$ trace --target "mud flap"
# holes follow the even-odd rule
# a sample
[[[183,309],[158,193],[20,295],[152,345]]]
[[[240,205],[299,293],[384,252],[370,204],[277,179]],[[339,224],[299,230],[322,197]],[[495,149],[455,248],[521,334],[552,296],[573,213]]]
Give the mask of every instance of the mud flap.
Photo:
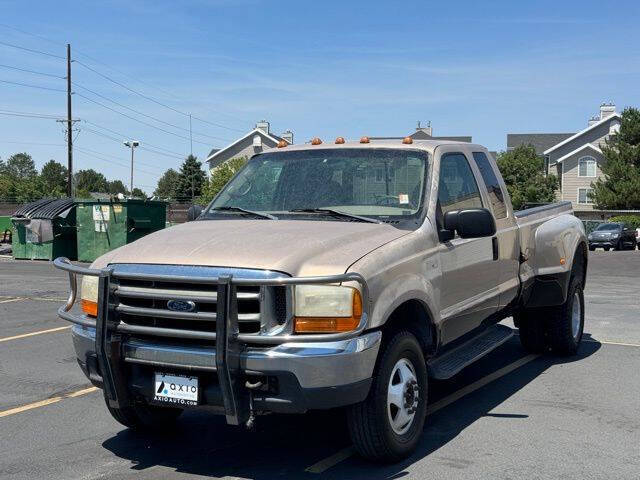
[[[249,407],[248,396],[242,392],[242,379],[240,369],[240,356],[241,346],[238,341],[239,332],[237,314],[236,287],[232,285],[230,276],[223,276],[218,279],[216,326],[216,365],[219,383],[222,394],[226,419],[228,424],[237,425],[245,423],[249,416]]]

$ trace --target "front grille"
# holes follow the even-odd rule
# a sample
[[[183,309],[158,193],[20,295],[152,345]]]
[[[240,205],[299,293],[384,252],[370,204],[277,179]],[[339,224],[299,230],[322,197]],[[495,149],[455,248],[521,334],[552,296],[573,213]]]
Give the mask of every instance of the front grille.
[[[110,305],[118,320],[129,325],[209,332],[216,332],[217,296],[217,286],[215,279],[219,273],[219,269],[202,267],[175,267],[175,279],[166,277],[167,266],[162,266],[162,271],[154,272],[153,266],[145,266],[144,273],[162,275],[162,280],[133,279],[117,275],[124,270],[117,266],[114,272],[112,294]],[[268,325],[281,324],[286,321],[288,296],[286,287],[249,286],[236,286],[236,293],[239,332],[245,334],[261,333]],[[195,303],[195,307],[191,312],[177,312],[168,308],[168,301],[179,300]],[[212,278],[212,283],[189,282],[189,275],[202,277],[204,273]],[[128,265],[124,272],[136,272],[132,265]],[[273,278],[273,272],[264,272],[264,278]],[[242,276],[242,270],[238,270],[238,276]]]

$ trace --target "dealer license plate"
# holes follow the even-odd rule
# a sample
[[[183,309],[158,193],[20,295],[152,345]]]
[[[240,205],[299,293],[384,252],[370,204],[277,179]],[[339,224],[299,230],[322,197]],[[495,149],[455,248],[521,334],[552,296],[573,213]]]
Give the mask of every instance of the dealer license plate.
[[[194,406],[198,404],[199,393],[198,388],[198,378],[179,375],[174,375],[156,372],[155,377],[154,402],[187,406]]]

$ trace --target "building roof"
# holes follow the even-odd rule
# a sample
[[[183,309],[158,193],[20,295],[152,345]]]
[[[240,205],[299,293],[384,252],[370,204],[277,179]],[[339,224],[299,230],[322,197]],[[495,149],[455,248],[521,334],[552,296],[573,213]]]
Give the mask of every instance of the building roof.
[[[613,113],[613,114],[597,122],[578,132],[572,136],[542,152],[546,155],[555,150],[561,146],[566,144],[570,142],[588,132],[611,120],[616,118],[621,120],[621,115],[618,113]]]
[[[270,133],[266,134],[265,132],[258,128],[254,128],[254,129],[238,139],[232,143],[221,149],[211,151],[206,160],[206,162],[210,163],[218,156],[222,154],[226,151],[239,143],[256,134],[268,139],[277,144],[282,139],[279,137]]]
[[[510,150],[522,145],[532,145],[538,155],[542,155],[544,151],[574,135],[574,133],[523,133],[521,134],[507,134],[507,150]]]
[[[566,159],[579,152],[586,149],[590,149],[598,153],[602,154],[602,153],[601,149],[594,145],[589,143],[583,145],[568,153],[562,157],[556,160],[556,163],[560,163]]]

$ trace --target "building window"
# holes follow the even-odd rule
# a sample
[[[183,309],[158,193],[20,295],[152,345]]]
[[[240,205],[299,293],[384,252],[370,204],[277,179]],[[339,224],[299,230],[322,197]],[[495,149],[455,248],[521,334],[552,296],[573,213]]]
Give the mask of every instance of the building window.
[[[579,159],[578,164],[579,164],[579,168],[578,177],[596,177],[596,161],[593,157],[587,156]]]
[[[593,189],[591,188],[579,188],[578,191],[578,204],[591,204],[594,202],[592,201]]]

